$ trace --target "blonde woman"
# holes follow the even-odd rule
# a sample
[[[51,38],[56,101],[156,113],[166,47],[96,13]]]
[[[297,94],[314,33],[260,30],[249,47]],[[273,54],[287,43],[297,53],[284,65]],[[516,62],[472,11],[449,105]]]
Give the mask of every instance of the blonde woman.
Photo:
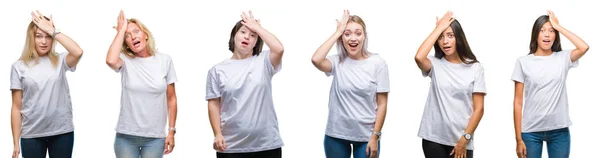
[[[14,148],[12,157],[17,158],[22,150],[22,157],[33,158],[45,158],[48,150],[49,158],[66,158],[71,157],[73,148],[74,132],[69,86],[66,77],[66,71],[74,72],[83,52],[76,42],[56,29],[51,16],[48,18],[37,11],[32,13],[32,20],[29,24],[27,31],[26,42],[20,59],[12,65],[11,78],[12,103],[11,120]],[[54,48],[56,40],[69,52],[57,54]]]
[[[338,22],[337,28],[333,35],[318,48],[312,57],[312,63],[319,70],[323,72],[328,76],[334,76],[330,91],[329,100],[329,111],[327,124],[324,141],[325,154],[327,158],[349,158],[352,153],[355,158],[377,158],[379,155],[379,142],[387,110],[387,97],[390,90],[388,69],[386,61],[377,53],[372,53],[367,50],[367,32],[365,23],[359,16],[351,15],[346,9],[342,17]],[[328,52],[335,43],[337,43],[338,54],[327,57]]]
[[[109,67],[116,71],[121,73],[122,90],[121,93],[121,108],[116,131],[117,132],[114,147],[115,153],[117,158],[126,157],[159,158],[172,152],[174,145],[175,126],[177,111],[177,100],[175,90],[176,75],[172,60],[170,56],[156,51],[153,36],[146,26],[136,19],[126,19],[122,10],[118,17],[117,34],[107,53],[106,62]],[[167,119],[169,127],[168,134],[166,134],[166,129]]]

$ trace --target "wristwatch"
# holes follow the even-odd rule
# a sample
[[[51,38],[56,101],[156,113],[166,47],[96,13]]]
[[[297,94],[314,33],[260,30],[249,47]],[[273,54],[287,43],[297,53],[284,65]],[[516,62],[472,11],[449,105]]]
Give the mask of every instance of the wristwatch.
[[[176,128],[174,127],[168,127],[170,128],[167,130],[172,131],[175,133],[176,133]]]
[[[53,38],[57,37],[55,36],[61,33],[59,29],[54,29],[54,30],[52,34],[52,38]]]
[[[463,135],[466,140],[469,141],[472,139],[472,135],[470,133],[466,133]]]
[[[381,132],[377,132],[373,131],[373,135],[377,135],[380,140],[382,133]]]

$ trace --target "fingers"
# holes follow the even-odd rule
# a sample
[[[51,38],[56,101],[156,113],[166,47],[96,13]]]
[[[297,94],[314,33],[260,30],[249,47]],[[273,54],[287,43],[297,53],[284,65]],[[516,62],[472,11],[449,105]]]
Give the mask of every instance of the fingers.
[[[222,151],[226,150],[227,146],[225,141],[223,141],[225,140],[221,141],[221,149]]]
[[[249,10],[249,15],[251,19],[254,19],[254,17],[251,10]]]
[[[450,154],[450,156],[454,154],[455,150],[456,149],[453,149]]]

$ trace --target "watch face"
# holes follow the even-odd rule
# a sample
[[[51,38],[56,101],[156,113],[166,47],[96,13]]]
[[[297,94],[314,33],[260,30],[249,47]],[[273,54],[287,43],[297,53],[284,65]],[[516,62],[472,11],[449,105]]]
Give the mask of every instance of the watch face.
[[[467,140],[470,140],[471,139],[471,135],[470,134],[466,134],[464,135]]]

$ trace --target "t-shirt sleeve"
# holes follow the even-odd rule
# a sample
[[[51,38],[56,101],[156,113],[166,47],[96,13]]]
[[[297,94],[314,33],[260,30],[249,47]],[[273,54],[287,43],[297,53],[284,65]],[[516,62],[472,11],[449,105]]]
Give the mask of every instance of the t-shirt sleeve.
[[[524,75],[522,69],[521,62],[518,58],[517,61],[516,61],[512,76],[511,78],[512,80],[517,82],[524,83],[525,77],[524,79]]]
[[[220,80],[217,78],[219,77],[217,73],[216,74],[216,70],[213,66],[213,68],[209,70],[206,81],[206,97],[205,99],[207,100],[221,97],[221,94],[222,90],[220,86]]]
[[[175,69],[172,58],[170,56],[166,56],[168,57],[167,64],[167,69],[166,78],[167,84],[171,84],[177,81],[177,78]]]
[[[478,70],[476,72],[475,76],[473,89],[473,93],[486,93],[486,87],[484,73],[484,68],[479,64],[478,63],[479,67]]]
[[[10,78],[11,84],[10,89],[15,89],[22,90],[23,86],[22,88],[21,74],[19,70],[18,69],[17,64],[13,64],[12,68],[11,69],[11,74]]]
[[[378,84],[377,85],[377,92],[388,92],[390,91],[389,74],[388,67],[386,63],[384,63],[382,67],[378,70],[376,78]]]
[[[332,55],[325,58],[330,61],[331,65],[331,72],[325,72],[325,75],[329,77],[330,76],[335,73],[333,72],[337,70],[336,69],[339,63],[339,56],[337,55]]]
[[[439,62],[439,59],[433,56],[427,56],[427,57],[430,61],[431,65],[431,69],[428,71],[421,71],[423,77],[431,77],[432,74],[434,70],[435,65]]]
[[[562,51],[562,56],[566,62],[568,67],[569,68],[573,68],[578,67],[579,63],[579,60],[572,62],[574,61],[572,61],[570,56],[573,50],[564,50],[566,51]]]
[[[67,63],[67,59],[68,53],[63,53],[59,55],[62,63],[62,67],[64,71],[69,71],[74,72],[76,70],[76,66],[70,67],[69,67]]]
[[[130,57],[128,57],[122,53],[120,53],[119,58],[121,58],[122,62],[122,64],[120,68],[113,70],[118,73],[122,73],[122,71],[126,65],[127,61],[128,63],[129,58]]]
[[[270,50],[265,50],[261,52],[259,56],[260,56],[264,59],[265,63],[265,65],[270,73],[272,75],[273,75],[280,71],[282,67],[282,63],[284,62],[280,62],[280,63],[277,67],[273,67],[273,64],[271,63],[270,56]]]

